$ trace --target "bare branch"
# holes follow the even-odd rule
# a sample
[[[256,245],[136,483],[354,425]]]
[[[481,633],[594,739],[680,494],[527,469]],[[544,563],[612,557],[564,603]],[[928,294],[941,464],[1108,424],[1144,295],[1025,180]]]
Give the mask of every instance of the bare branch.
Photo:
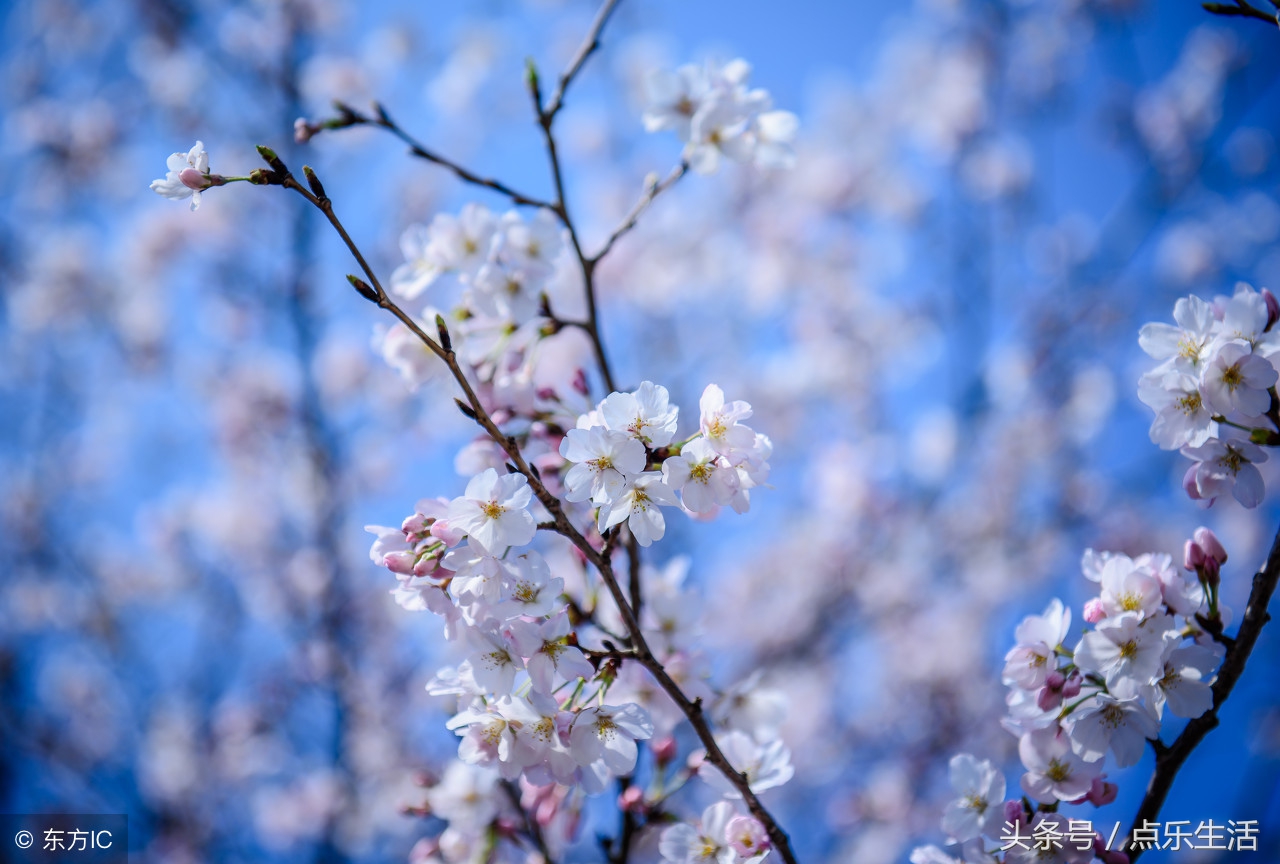
[[[591,258],[593,263],[598,262],[609,253],[619,238],[635,227],[639,218],[648,208],[657,196],[673,186],[688,172],[689,166],[686,161],[682,161],[662,181],[649,184],[644,193],[625,219],[612,233],[598,253]]]
[[[339,102],[338,108],[346,122],[340,127],[366,125],[387,130],[407,145],[411,154],[445,168],[467,183],[492,190],[509,198],[514,204],[554,210],[554,205],[547,201],[523,193],[496,179],[484,177],[449,159],[431,150],[414,138],[395,121],[380,103],[374,103],[376,117],[365,115]]]
[[[1246,0],[1233,0],[1234,5],[1228,5],[1224,3],[1203,3],[1202,8],[1215,15],[1246,17],[1265,22],[1272,26],[1276,26],[1280,21],[1280,13],[1274,12],[1269,12],[1254,6]]]
[[[599,47],[601,33],[610,16],[618,4],[619,0],[606,0],[594,18],[587,35],[564,73],[560,77],[557,88],[544,111],[540,106],[539,113],[551,120],[562,107],[566,91],[587,60]]]

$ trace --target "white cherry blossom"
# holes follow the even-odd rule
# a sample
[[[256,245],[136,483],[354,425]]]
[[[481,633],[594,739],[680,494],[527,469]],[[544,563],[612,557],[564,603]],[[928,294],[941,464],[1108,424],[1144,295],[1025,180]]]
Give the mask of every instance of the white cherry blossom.
[[[533,497],[525,476],[518,474],[499,475],[495,469],[490,468],[470,480],[464,495],[450,503],[448,518],[453,528],[468,535],[486,549],[495,551],[514,546],[522,546],[530,542],[536,533],[536,522],[527,509]]]
[[[599,407],[600,415],[608,429],[628,434],[637,440],[652,447],[661,447],[671,443],[677,427],[678,409],[670,404],[667,388],[645,381],[632,393],[615,392],[609,395]]]
[[[166,161],[167,174],[165,178],[152,181],[149,188],[162,196],[174,200],[191,199],[191,210],[195,211],[201,203],[201,191],[213,185],[209,179],[209,158],[202,142],[198,140],[193,147],[186,153],[177,152],[170,155]]]
[[[574,463],[565,476],[566,500],[576,502],[590,499],[598,505],[610,504],[623,493],[627,476],[638,475],[644,471],[646,460],[644,444],[624,431],[612,431],[600,425],[587,429],[570,429],[560,445],[559,451],[569,462]]]
[[[614,500],[600,507],[598,525],[600,532],[626,521],[629,529],[641,546],[648,546],[665,535],[665,519],[661,511],[660,506],[676,506],[677,502],[675,496],[663,481],[661,472],[647,472],[628,479],[622,490]]]
[[[963,842],[982,835],[995,836],[1003,816],[1002,808],[1005,789],[1005,778],[988,760],[979,761],[970,754],[959,754],[950,759],[949,776],[953,792],[958,796],[946,806],[942,820],[942,828],[955,842]]]
[[[1113,752],[1117,766],[1126,767],[1137,763],[1141,757],[1148,738],[1156,738],[1159,732],[1159,722],[1139,696],[1120,698],[1099,692],[1076,709],[1065,722],[1074,752],[1087,762],[1103,759],[1109,749]]]
[[[679,823],[664,829],[659,842],[659,852],[665,861],[675,864],[735,864],[739,855],[731,846],[728,837],[728,826],[735,813],[734,807],[730,802],[722,801],[706,808],[697,824]]]
[[[574,720],[570,734],[570,750],[576,760],[583,766],[602,760],[610,771],[617,775],[630,773],[634,769],[637,756],[636,741],[650,738],[653,733],[653,724],[645,710],[637,704],[627,703],[619,706],[604,705],[583,709]]]

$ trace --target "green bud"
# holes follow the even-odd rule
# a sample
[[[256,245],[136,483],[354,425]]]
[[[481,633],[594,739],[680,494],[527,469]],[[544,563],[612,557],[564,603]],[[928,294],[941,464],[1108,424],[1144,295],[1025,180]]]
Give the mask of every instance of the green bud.
[[[324,199],[327,198],[324,188],[318,177],[310,166],[304,165],[303,170],[304,174],[313,193],[318,198]]]
[[[347,278],[351,285],[366,299],[374,303],[379,303],[380,299],[377,291],[361,279],[353,275],[348,274]]]
[[[288,170],[275,152],[275,151],[264,145],[258,145],[256,149],[259,154],[267,163],[273,171],[275,171],[282,175],[288,174]]]
[[[446,352],[452,352],[451,338],[444,319],[439,313],[435,317],[440,344]]]

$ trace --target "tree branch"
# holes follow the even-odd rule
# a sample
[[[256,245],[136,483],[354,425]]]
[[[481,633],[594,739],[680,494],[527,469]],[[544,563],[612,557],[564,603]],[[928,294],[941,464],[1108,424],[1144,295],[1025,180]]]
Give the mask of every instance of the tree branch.
[[[1267,608],[1280,579],[1280,532],[1278,532],[1264,566],[1254,577],[1251,592],[1238,632],[1225,657],[1212,688],[1213,707],[1204,714],[1191,720],[1173,743],[1163,750],[1157,750],[1156,766],[1145,796],[1135,815],[1128,837],[1132,838],[1135,831],[1148,822],[1155,822],[1182,765],[1207,734],[1219,724],[1219,710],[1231,693],[1242,673],[1263,627],[1270,619]],[[1137,861],[1144,849],[1134,848],[1128,852],[1131,864]]]
[[[504,451],[517,471],[525,477],[534,494],[551,515],[556,531],[568,539],[599,572],[623,619],[637,662],[644,666],[690,722],[707,753],[706,760],[721,771],[742,798],[752,815],[764,825],[773,846],[786,864],[797,864],[788,835],[751,789],[747,775],[734,768],[720,748],[705,716],[700,699],[690,700],[648,646],[638,619],[617,579],[610,557],[595,549],[583,533],[574,526],[557,497],[550,492],[524,457],[515,438],[504,434],[480,401],[451,348],[446,348],[426,333],[418,323],[392,300],[336,214],[329,198],[319,196],[302,185],[272,153],[270,185],[279,185],[297,192],[323,213],[348,248],[368,280],[371,294],[361,294],[393,314],[445,363],[464,394],[476,421]]]
[[[1208,2],[1202,4],[1202,8],[1214,15],[1247,17],[1265,22],[1274,27],[1280,22],[1280,13],[1265,11],[1254,6],[1246,0],[1233,0],[1234,5]]]
[[[590,259],[595,264],[609,253],[618,239],[635,227],[639,218],[648,208],[657,196],[673,186],[688,172],[689,166],[687,162],[682,160],[667,176],[659,182],[650,183],[644,193],[625,219],[613,232],[597,254]]]
[[[557,209],[550,202],[522,193],[495,179],[482,176],[451,160],[429,149],[413,137],[391,118],[384,106],[375,102],[373,108],[378,113],[376,117],[365,115],[342,103],[336,103],[343,122],[341,127],[367,125],[387,130],[407,145],[411,154],[447,169],[464,182],[489,189],[508,197],[514,204],[553,210]]]
[[[605,387],[609,393],[617,390],[600,331],[594,280],[595,265],[598,259],[586,255],[567,206],[563,173],[553,130],[554,119],[563,106],[565,91],[598,45],[601,31],[619,0],[606,0],[594,19],[589,33],[565,72],[561,75],[558,86],[550,101],[544,107],[538,76],[534,73],[529,74],[528,83],[535,113],[542,132],[552,174],[556,198],[552,209],[559,217],[570,237],[570,242],[582,273],[587,310],[587,319],[582,326],[591,341]]]
[[[501,784],[511,802],[523,817],[525,832],[541,856],[544,864],[556,864],[542,834],[541,827],[533,816],[522,806],[519,788],[514,781],[502,780]]]
[[[560,77],[557,88],[544,111],[540,109],[539,113],[546,116],[549,123],[562,107],[565,94],[569,86],[589,58],[600,46],[600,34],[612,13],[620,0],[606,0],[597,13],[584,40],[566,70]]]

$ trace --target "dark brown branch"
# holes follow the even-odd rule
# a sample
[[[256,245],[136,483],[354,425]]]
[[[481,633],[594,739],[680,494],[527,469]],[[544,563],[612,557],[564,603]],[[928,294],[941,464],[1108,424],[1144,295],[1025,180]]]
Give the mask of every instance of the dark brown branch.
[[[525,832],[546,864],[555,864],[541,831],[541,827],[533,816],[523,807],[520,797],[520,792],[515,782],[502,779],[501,784],[511,802],[523,817]]]
[[[628,529],[625,542],[625,548],[627,553],[629,578],[628,585],[630,602],[635,614],[639,617],[642,605],[641,558],[639,547],[636,538]]]
[[[1254,6],[1246,0],[1233,0],[1234,5],[1228,5],[1224,3],[1203,3],[1202,8],[1215,15],[1246,17],[1265,22],[1273,27],[1277,26],[1280,15],[1276,12],[1269,12]]]
[[[574,223],[568,210],[563,173],[553,129],[554,117],[561,110],[566,90],[592,52],[598,47],[600,32],[619,0],[606,0],[593,21],[590,31],[566,71],[562,74],[556,91],[548,103],[543,103],[538,76],[530,73],[528,82],[534,110],[542,133],[550,164],[555,192],[555,203],[550,209],[557,214],[569,235],[570,242],[582,274],[587,310],[587,319],[583,327],[591,342],[606,390],[611,393],[617,389],[599,328],[594,273],[598,257],[594,259],[586,255]]]
[[[1250,596],[1237,634],[1223,661],[1212,689],[1213,707],[1204,714],[1191,720],[1172,744],[1162,750],[1157,749],[1156,766],[1145,796],[1136,813],[1128,837],[1133,838],[1134,830],[1156,821],[1165,800],[1182,765],[1207,734],[1219,724],[1219,712],[1241,675],[1263,627],[1271,619],[1267,609],[1280,577],[1280,532],[1278,532],[1264,566],[1254,577]],[[1130,862],[1136,862],[1144,850],[1137,848],[1129,850]]]
[[[482,176],[451,160],[429,149],[396,123],[380,103],[374,103],[375,117],[365,115],[343,104],[339,104],[338,108],[349,126],[366,125],[386,129],[407,145],[411,154],[445,168],[467,183],[489,189],[508,197],[514,204],[555,210],[550,202],[522,193],[495,179]]]
[[[634,812],[628,807],[621,807],[621,828],[618,838],[614,841],[608,841],[605,850],[611,864],[628,864],[632,847],[639,825]],[[620,802],[632,784],[633,780],[632,776],[623,776],[618,778],[618,792]]]

